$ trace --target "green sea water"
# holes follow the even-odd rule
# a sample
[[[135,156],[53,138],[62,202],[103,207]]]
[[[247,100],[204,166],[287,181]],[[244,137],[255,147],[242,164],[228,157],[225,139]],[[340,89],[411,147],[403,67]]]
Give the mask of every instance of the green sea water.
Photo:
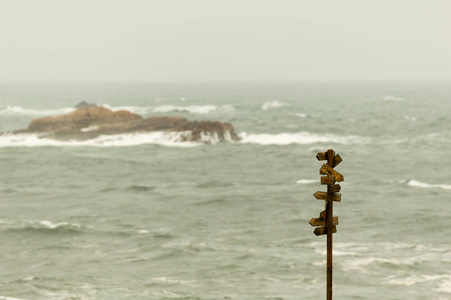
[[[451,299],[451,205],[451,86],[445,83],[284,83],[142,84],[0,84],[0,131],[6,132],[27,127],[34,118],[70,112],[77,103],[83,100],[116,110],[126,109],[144,116],[161,115],[180,115],[192,120],[215,120],[231,122],[242,140],[206,144],[184,143],[162,133],[110,136],[84,142],[59,142],[32,135],[2,135],[0,142],[0,299],[244,299],[325,299],[326,263],[326,238],[315,236],[308,222],[324,209],[324,202],[314,199],[313,192],[324,191],[318,171],[322,164],[315,157],[317,152],[333,148],[344,160],[336,169],[344,175],[341,202],[334,205],[334,214],[340,219],[334,239],[334,299]]]

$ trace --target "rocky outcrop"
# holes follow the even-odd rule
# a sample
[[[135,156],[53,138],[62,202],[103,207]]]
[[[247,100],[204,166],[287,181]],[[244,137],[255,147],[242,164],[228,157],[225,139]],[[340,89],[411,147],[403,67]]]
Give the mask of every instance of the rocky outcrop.
[[[80,102],[75,106],[73,107],[75,108],[90,107],[94,107],[98,105],[94,104],[88,103],[86,101],[82,101]]]
[[[64,140],[71,139],[82,140],[94,138],[100,135],[106,135],[141,132],[164,131],[180,132],[180,141],[211,142],[223,140],[239,140],[231,124],[217,121],[189,121],[185,118],[177,116],[157,116],[146,118],[128,111],[122,110],[115,112],[103,107],[96,107],[82,107],[70,113],[62,115],[37,119],[32,121],[27,129],[14,132],[17,133],[48,133],[44,136]]]
[[[132,122],[130,121],[142,120],[141,116],[125,111],[114,112],[104,107],[82,107],[70,113],[56,116],[40,118],[32,121],[26,130],[29,132],[50,132],[58,134],[61,133],[69,133],[89,131],[87,128],[96,126],[100,128],[101,126],[111,124],[118,124]]]

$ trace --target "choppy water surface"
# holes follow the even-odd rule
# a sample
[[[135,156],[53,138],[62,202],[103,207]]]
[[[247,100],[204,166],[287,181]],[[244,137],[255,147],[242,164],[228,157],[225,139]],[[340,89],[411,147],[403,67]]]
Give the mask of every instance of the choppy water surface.
[[[317,152],[333,148],[344,160],[337,168],[345,177],[342,187],[342,201],[334,206],[340,224],[334,238],[334,294],[337,299],[451,299],[451,240],[450,236],[451,160],[451,89],[445,84],[325,84],[201,84],[0,85],[0,132],[23,128],[34,118],[70,112],[79,101],[94,102],[114,110],[125,109],[143,115],[180,115],[192,120],[218,120],[231,122],[243,141],[208,144],[182,143],[164,133],[109,136],[83,142],[58,142],[33,135],[0,135],[0,262],[0,299],[325,299],[325,237],[315,237],[308,221],[323,210],[323,202],[314,199],[312,193],[325,188],[319,184]]]

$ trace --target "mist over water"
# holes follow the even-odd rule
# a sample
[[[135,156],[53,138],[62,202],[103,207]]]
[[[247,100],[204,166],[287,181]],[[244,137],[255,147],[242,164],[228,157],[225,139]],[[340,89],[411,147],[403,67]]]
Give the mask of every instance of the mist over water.
[[[324,237],[316,237],[307,221],[319,215],[325,205],[313,197],[313,193],[324,190],[319,181],[320,162],[315,158],[317,152],[333,148],[344,160],[336,169],[344,175],[342,201],[333,206],[340,221],[334,239],[334,298],[343,299],[451,299],[451,257],[449,231],[451,184],[451,129],[451,89],[445,83],[253,83],[245,84],[0,84],[0,131],[6,132],[27,127],[32,119],[69,112],[82,100],[115,110],[126,109],[146,117],[154,115],[180,115],[192,120],[215,120],[231,122],[242,139],[238,142],[186,143],[173,134],[161,132],[97,137],[93,140],[60,142],[31,135],[0,135],[0,237],[0,279],[0,299],[319,299],[325,296],[326,242]]]

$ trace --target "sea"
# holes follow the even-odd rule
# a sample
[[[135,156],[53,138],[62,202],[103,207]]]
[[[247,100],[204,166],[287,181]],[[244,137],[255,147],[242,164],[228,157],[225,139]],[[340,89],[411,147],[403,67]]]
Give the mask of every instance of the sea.
[[[317,153],[332,149],[344,159],[335,169],[345,177],[341,185],[341,202],[334,203],[334,215],[338,217],[337,233],[333,234],[333,299],[386,299],[390,300],[421,299],[443,300],[451,298],[451,84],[447,82],[199,82],[191,83],[0,83],[0,161],[0,300],[174,299],[195,300],[309,300],[326,298],[326,236],[314,236],[310,219],[318,218],[325,201],[315,199],[314,192],[327,190],[320,183],[319,169],[323,163],[315,158]],[[102,136],[86,141],[57,141],[33,134],[10,134],[14,130],[26,128],[33,119],[71,112],[81,100],[117,111],[125,109],[143,116],[182,116],[190,120],[215,120],[232,123],[241,141],[181,142],[170,133],[158,132]]]

